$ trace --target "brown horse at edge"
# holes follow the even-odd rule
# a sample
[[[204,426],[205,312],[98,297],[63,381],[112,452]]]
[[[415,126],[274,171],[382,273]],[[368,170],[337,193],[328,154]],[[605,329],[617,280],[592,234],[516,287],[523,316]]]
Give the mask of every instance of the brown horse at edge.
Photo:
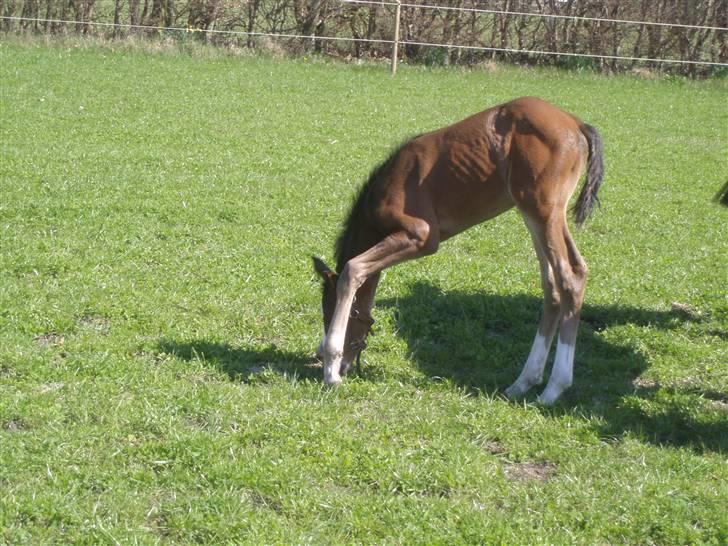
[[[574,352],[588,269],[569,231],[566,217],[568,202],[586,168],[587,178],[573,208],[576,222],[581,225],[593,209],[603,177],[603,146],[598,130],[542,100],[526,96],[481,112],[453,125],[419,136],[405,143],[372,172],[355,201],[336,246],[336,272],[314,257],[315,269],[323,279],[322,309],[325,335],[317,352],[324,362],[324,379],[327,384],[338,384],[362,350],[373,322],[371,314],[380,271],[399,263],[435,253],[440,243],[467,229],[517,206],[531,235],[540,266],[544,303],[539,327],[522,372],[506,392],[507,397],[519,396],[541,382],[553,338],[560,329],[553,369],[547,385],[537,400],[550,405],[572,384]]]

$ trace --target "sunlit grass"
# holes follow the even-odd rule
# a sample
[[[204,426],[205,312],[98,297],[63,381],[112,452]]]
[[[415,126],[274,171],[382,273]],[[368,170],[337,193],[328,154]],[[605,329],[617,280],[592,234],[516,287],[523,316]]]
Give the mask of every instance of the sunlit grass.
[[[502,67],[490,71],[402,68],[394,81],[382,66],[135,50],[117,43],[84,48],[80,42],[45,45],[5,40],[0,48],[0,543],[80,542],[335,543],[726,543],[728,384],[727,211],[710,201],[726,179],[728,143],[725,81],[649,80]],[[536,329],[540,303],[538,268],[525,226],[510,212],[443,245],[438,255],[385,272],[374,313],[377,331],[365,354],[363,374],[334,391],[323,388],[313,352],[320,338],[319,289],[309,261],[312,253],[330,259],[334,239],[352,196],[373,165],[401,140],[520,95],[541,95],[599,128],[606,142],[607,177],[601,195],[603,206],[575,239],[591,267],[573,386],[554,409],[507,401],[496,394],[517,376]]]

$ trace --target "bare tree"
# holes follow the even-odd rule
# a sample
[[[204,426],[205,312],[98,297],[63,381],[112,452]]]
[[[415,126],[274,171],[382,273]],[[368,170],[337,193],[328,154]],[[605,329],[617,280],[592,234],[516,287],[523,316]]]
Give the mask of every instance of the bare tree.
[[[598,56],[670,59],[724,63],[728,60],[728,37],[725,29],[728,25],[728,0],[495,0],[486,5],[499,13],[483,11],[484,4],[476,0],[450,0],[442,10],[408,5],[401,10],[401,39],[410,42],[442,44],[443,49],[407,44],[400,53],[415,62],[470,63],[493,57],[531,63],[561,63],[564,58],[460,49],[447,46],[453,44],[513,50],[543,50],[573,54],[585,53]],[[119,37],[124,16],[134,26],[173,26],[176,19],[184,19],[189,27],[202,30],[222,29],[227,30],[241,29],[249,33],[244,45],[255,47],[254,33],[290,33],[310,37],[303,45],[321,52],[324,42],[316,38],[325,35],[355,38],[356,42],[326,42],[327,51],[337,54],[354,53],[357,57],[388,55],[393,31],[393,9],[376,4],[361,6],[346,5],[333,0],[169,0],[114,0],[113,10],[96,12],[96,0],[0,0],[0,15],[25,18],[18,26],[23,30],[50,32],[93,32],[90,23],[113,17],[113,35]],[[612,59],[586,62],[609,71],[629,69],[638,62]],[[711,69],[695,65],[676,66],[665,63],[660,68],[697,76],[710,73]],[[37,23],[41,15],[47,20],[58,19],[76,21],[71,29],[62,24]],[[280,47],[294,46],[291,51],[300,51],[301,41],[283,42]],[[12,30],[12,20],[4,19],[2,29]],[[668,26],[672,22],[696,27]],[[636,21],[625,24],[616,20]],[[369,42],[380,38],[384,43]],[[538,15],[555,15],[559,17],[542,17]]]

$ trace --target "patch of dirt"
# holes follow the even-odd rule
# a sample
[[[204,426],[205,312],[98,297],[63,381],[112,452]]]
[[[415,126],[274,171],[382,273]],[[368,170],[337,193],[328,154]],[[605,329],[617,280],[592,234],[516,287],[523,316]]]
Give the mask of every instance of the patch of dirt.
[[[505,476],[513,481],[528,482],[534,481],[544,483],[550,479],[555,473],[556,469],[556,465],[548,462],[523,462],[521,463],[506,463],[503,468]]]
[[[472,442],[476,445],[492,455],[500,456],[506,454],[507,451],[505,447],[498,439],[490,437],[485,434],[478,434],[472,438]]]
[[[139,350],[133,353],[134,356],[139,358],[148,360],[154,364],[162,364],[172,359],[173,355],[163,352],[159,353],[151,352],[144,350]]]
[[[220,431],[219,425],[215,425],[208,416],[199,414],[195,415],[187,414],[184,418],[184,422],[191,428],[196,430],[216,432]]]
[[[107,317],[92,315],[82,316],[78,321],[79,325],[86,329],[95,331],[102,335],[106,335],[109,333],[111,322]]]
[[[632,381],[632,385],[636,388],[641,389],[652,389],[656,388],[660,385],[657,381],[650,379],[641,377],[637,377]]]
[[[246,496],[252,505],[260,508],[264,508],[278,513],[282,513],[283,507],[280,501],[269,495],[266,495],[254,489],[252,489],[246,492]]]
[[[0,429],[10,432],[18,432],[27,428],[26,424],[20,419],[12,419],[8,421],[3,423],[1,427],[0,425]]]
[[[145,528],[163,537],[167,537],[170,536],[170,527],[168,519],[165,513],[162,512],[161,501],[155,498],[153,501],[151,506],[146,515],[148,523]]]
[[[501,455],[506,453],[505,447],[499,442],[495,440],[489,440],[484,441],[482,445],[484,449],[493,455]]]
[[[48,332],[34,338],[34,340],[39,347],[44,348],[63,346],[65,342],[65,338],[63,335],[53,332]]]
[[[702,314],[691,305],[678,302],[672,302],[671,307],[671,311],[689,316],[689,317],[694,318],[698,317]]]
[[[60,381],[56,383],[50,383],[41,385],[39,389],[40,393],[44,394],[56,391],[61,389],[66,385]]]

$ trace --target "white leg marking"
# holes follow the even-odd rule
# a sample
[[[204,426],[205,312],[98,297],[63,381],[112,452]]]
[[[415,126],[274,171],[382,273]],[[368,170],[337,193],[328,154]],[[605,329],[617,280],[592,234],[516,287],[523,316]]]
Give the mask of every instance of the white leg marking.
[[[343,358],[343,348],[346,324],[344,326],[343,336],[335,332],[332,324],[330,328],[330,333],[326,337],[324,348],[324,380],[326,384],[340,384],[342,381],[340,373],[341,362]]]
[[[345,340],[349,316],[354,297],[353,290],[351,294],[341,301],[337,301],[337,305],[326,338],[324,349],[324,379],[325,383],[339,385],[342,381],[340,373],[343,356]]]
[[[542,394],[537,398],[539,402],[546,405],[551,405],[558,399],[562,392],[571,386],[573,378],[573,363],[575,348],[573,344],[563,343],[560,339],[558,344],[553,369],[548,383]]]
[[[545,364],[547,359],[552,340],[552,338],[547,339],[539,331],[534,339],[530,353],[524,366],[517,380],[509,387],[505,391],[507,397],[511,398],[519,396],[525,393],[532,387],[542,381]]]

